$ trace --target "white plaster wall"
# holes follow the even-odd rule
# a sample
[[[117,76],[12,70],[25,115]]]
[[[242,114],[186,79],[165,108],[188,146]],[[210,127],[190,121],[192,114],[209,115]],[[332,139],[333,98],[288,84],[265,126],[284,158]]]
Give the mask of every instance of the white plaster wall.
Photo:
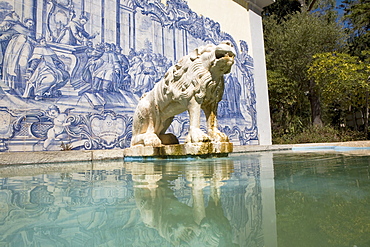
[[[267,81],[265,59],[262,22],[262,18],[254,12],[243,7],[237,3],[231,0],[188,0],[189,7],[198,14],[203,15],[212,19],[221,24],[221,30],[231,35],[236,41],[245,40],[249,47],[249,54],[254,58],[254,72],[256,99],[257,121],[259,136],[259,145],[271,145],[271,130]]]
[[[244,40],[250,45],[251,40],[249,35],[250,33],[249,11],[244,8],[235,2],[231,0],[187,0],[188,4],[190,8],[197,13],[205,16],[221,24],[221,30],[231,35],[236,41],[240,40]]]
[[[261,17],[254,12],[250,11],[250,35],[251,39],[250,48],[250,53],[254,60],[254,68],[256,100],[257,122],[259,134],[259,140],[261,145],[271,145],[271,128],[270,115],[268,94],[268,90],[266,70],[265,54],[264,49],[263,30]]]

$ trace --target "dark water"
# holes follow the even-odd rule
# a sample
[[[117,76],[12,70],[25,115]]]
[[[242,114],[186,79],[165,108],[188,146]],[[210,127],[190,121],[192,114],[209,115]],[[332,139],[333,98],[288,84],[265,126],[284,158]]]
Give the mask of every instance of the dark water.
[[[370,246],[370,156],[358,156],[339,153],[254,153],[229,158],[142,162],[131,162],[117,161],[71,164],[35,165],[14,167],[0,167],[0,246],[198,246],[267,246]]]
[[[315,153],[302,154],[298,155],[274,154],[275,180],[275,196],[278,244],[280,246],[330,246],[337,247],[370,246],[370,155],[352,155],[346,153],[319,154]]]

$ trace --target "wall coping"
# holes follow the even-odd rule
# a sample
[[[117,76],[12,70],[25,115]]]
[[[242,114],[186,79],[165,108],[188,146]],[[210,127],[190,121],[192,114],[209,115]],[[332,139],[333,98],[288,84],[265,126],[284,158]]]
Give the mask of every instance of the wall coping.
[[[275,0],[232,0],[235,2],[239,4],[248,10],[251,10],[260,15],[263,10],[263,8],[275,2]]]

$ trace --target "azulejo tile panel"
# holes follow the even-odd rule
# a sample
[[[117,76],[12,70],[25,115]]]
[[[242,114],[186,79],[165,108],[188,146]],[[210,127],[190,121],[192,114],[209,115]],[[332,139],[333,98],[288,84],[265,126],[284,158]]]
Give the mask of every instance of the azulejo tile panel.
[[[29,151],[75,149],[107,149],[128,147],[131,139],[132,116],[138,101],[142,94],[150,90],[176,61],[197,47],[210,43],[217,44],[224,40],[230,40],[236,49],[236,62],[231,73],[225,76],[225,91],[223,99],[219,105],[219,119],[220,127],[236,145],[258,144],[258,132],[256,120],[256,106],[253,71],[253,59],[248,53],[248,44],[244,41],[236,41],[229,35],[222,31],[219,23],[193,12],[184,0],[168,0],[166,6],[157,0],[6,0],[0,2],[0,69],[1,73],[0,88],[0,151]],[[169,130],[183,141],[188,129],[188,117],[185,113],[176,117]]]

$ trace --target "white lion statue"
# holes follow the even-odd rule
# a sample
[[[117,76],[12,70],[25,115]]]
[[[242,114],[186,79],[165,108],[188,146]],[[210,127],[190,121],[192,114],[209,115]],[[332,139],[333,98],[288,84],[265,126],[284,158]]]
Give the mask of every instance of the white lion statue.
[[[190,122],[189,134],[186,138],[185,142],[189,143],[208,142],[229,142],[227,135],[218,130],[217,117],[217,112],[218,104],[222,99],[224,88],[224,74],[229,73],[234,62],[235,53],[231,42],[223,42],[218,45],[210,45],[202,46],[196,49],[188,55],[184,56],[180,61],[169,69],[162,80],[159,81],[150,92],[145,93],[141,98],[135,111],[133,119],[133,134],[131,142],[131,146],[142,145],[156,147],[163,145],[178,144],[178,139],[171,133],[165,133],[172,121],[175,115],[179,114],[187,110],[189,114]],[[208,135],[200,129],[200,109],[204,111],[207,123]]]

